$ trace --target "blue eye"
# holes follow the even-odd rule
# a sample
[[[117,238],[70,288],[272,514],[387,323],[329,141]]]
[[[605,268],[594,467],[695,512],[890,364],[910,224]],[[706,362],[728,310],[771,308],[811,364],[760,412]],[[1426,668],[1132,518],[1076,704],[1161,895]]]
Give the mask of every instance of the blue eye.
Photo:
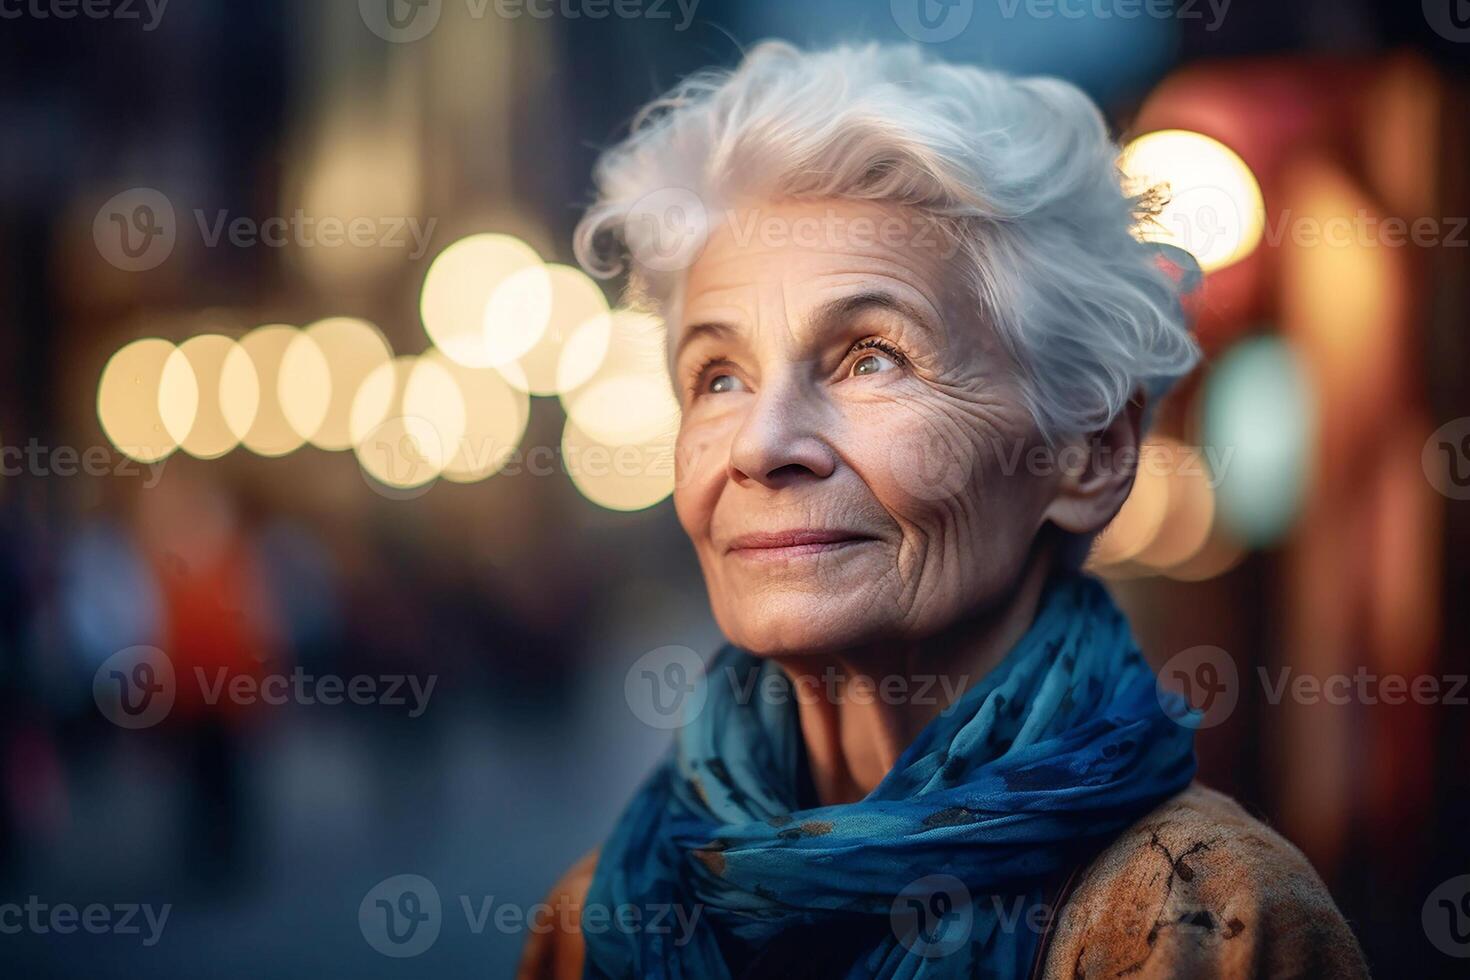
[[[719,374],[710,378],[707,384],[707,392],[712,393],[725,393],[743,390],[744,386],[736,377],[730,374]]]

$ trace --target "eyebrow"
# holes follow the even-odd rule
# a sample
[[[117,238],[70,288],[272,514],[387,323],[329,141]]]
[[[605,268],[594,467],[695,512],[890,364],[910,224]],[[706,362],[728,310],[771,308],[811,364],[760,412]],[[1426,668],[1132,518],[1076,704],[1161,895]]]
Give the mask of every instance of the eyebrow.
[[[848,296],[840,297],[822,305],[810,319],[820,333],[826,333],[837,323],[858,313],[871,309],[889,310],[908,319],[927,332],[933,333],[935,326],[930,318],[910,304],[892,293],[882,289],[871,289]],[[703,321],[686,327],[676,346],[673,359],[678,359],[685,347],[697,337],[727,338],[738,332],[736,327],[724,321]]]
[[[719,321],[709,321],[693,324],[684,330],[675,348],[673,360],[677,361],[685,347],[697,337],[706,336],[714,338],[727,338],[736,332],[736,328],[727,323]]]
[[[931,319],[911,304],[888,291],[879,289],[871,289],[849,296],[841,297],[823,305],[812,319],[824,331],[834,323],[870,309],[878,309],[891,311],[911,321],[920,328],[932,333],[935,327]]]

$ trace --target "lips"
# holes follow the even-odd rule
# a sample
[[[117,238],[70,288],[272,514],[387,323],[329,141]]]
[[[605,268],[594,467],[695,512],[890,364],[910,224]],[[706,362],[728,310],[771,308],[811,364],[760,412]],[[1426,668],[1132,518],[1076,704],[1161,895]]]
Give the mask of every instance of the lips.
[[[741,535],[731,540],[726,550],[733,556],[754,560],[781,560],[825,553],[876,540],[872,536],[853,531],[826,529],[796,529],[777,532],[760,532]]]

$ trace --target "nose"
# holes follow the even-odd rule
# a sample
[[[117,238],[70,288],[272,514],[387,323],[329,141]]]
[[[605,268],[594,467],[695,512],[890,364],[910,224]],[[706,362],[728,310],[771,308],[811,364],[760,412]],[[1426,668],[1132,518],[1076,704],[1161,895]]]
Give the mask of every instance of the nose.
[[[824,413],[815,396],[795,382],[766,386],[751,399],[746,415],[732,441],[729,464],[731,480],[738,484],[754,483],[774,489],[806,480],[825,479],[835,471],[837,456],[822,434]]]

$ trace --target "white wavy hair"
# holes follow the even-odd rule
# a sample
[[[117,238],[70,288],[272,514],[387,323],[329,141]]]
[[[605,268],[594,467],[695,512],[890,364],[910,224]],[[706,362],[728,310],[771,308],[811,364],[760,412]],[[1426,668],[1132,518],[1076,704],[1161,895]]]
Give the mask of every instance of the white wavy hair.
[[[1046,438],[1102,430],[1141,388],[1151,405],[1196,364],[1199,354],[1181,306],[1181,293],[1198,273],[1184,252],[1168,250],[1179,276],[1167,274],[1159,246],[1138,241],[1133,230],[1157,212],[1157,194],[1128,195],[1117,167],[1118,151],[1095,104],[1075,86],[1052,77],[1025,78],[927,59],[916,46],[864,45],[805,52],[773,40],[754,46],[734,70],[703,71],[640,111],[627,138],[602,154],[594,174],[599,197],[576,229],[576,256],[591,273],[607,278],[628,268],[630,297],[671,319],[684,274],[650,258],[658,228],[630,218],[650,196],[674,187],[697,195],[707,209],[735,200],[848,199],[891,203],[914,209],[950,236],[981,308],[1018,364],[1027,405]]]

